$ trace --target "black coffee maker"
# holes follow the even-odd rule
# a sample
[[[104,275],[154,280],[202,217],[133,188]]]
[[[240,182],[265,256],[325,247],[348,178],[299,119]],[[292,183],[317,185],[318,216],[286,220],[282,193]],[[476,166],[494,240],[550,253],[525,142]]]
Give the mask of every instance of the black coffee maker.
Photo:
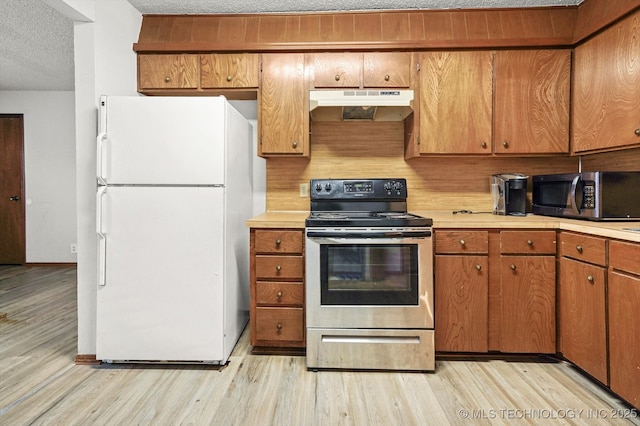
[[[502,174],[496,174],[491,176],[491,191],[493,203],[493,214],[500,215],[507,215],[524,216],[526,213],[526,197],[528,176],[517,173],[504,173]]]

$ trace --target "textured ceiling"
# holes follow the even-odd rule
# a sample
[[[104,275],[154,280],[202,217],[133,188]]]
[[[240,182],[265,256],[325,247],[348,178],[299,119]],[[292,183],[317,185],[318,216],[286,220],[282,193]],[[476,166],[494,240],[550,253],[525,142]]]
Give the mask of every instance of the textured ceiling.
[[[0,90],[74,90],[73,51],[73,22],[49,6],[42,0],[0,0]],[[577,5],[584,0],[304,0],[275,0],[269,1],[239,0],[127,0],[143,14],[200,14],[298,12],[313,11],[417,9],[497,8]]]

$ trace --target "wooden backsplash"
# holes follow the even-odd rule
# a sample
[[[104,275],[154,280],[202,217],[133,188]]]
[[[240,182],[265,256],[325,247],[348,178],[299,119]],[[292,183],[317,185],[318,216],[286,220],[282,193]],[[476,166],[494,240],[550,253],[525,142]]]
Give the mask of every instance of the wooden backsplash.
[[[489,211],[492,207],[489,185],[490,175],[505,172],[517,172],[532,175],[538,174],[574,172],[578,171],[578,157],[505,158],[451,157],[427,157],[404,161],[403,122],[369,122],[365,123],[343,122],[324,122],[311,124],[311,158],[267,158],[267,210],[309,210],[309,197],[299,197],[299,185],[313,178],[346,178],[403,177],[407,179],[409,209],[414,211],[421,210],[446,210],[469,209],[475,211]],[[640,159],[640,154],[635,154],[636,162]]]

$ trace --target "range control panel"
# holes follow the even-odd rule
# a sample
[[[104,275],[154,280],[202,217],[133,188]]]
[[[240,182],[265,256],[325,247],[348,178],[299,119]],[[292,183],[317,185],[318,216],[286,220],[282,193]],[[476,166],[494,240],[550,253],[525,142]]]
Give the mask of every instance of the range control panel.
[[[311,196],[311,200],[328,199],[407,199],[406,179],[402,178],[390,179],[314,179],[310,180]]]

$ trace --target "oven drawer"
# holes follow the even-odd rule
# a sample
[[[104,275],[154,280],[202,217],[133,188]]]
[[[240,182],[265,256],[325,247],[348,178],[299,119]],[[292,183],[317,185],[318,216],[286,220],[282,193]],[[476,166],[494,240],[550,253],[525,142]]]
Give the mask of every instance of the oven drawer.
[[[488,253],[488,231],[435,231],[435,248],[437,254],[462,254],[467,253],[484,254]]]
[[[288,253],[301,254],[303,251],[303,232],[296,230],[255,230],[255,249],[256,253]]]
[[[256,283],[256,288],[255,295],[257,304],[263,306],[302,306],[304,302],[304,287],[302,282],[264,282],[260,281]]]
[[[556,254],[556,231],[500,231],[500,236],[501,254]]]
[[[255,336],[258,341],[302,341],[304,338],[304,329],[303,308],[285,308],[257,307],[255,312],[256,314],[256,332]]]

